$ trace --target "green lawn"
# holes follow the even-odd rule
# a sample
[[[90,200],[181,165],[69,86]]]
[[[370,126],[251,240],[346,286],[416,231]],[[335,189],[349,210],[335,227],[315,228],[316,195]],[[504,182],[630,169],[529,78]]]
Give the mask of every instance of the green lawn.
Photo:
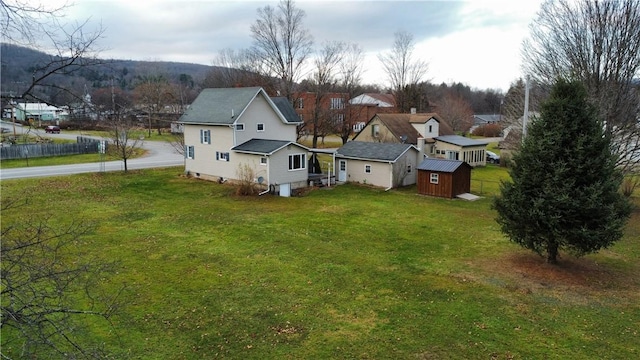
[[[106,154],[101,159],[101,155],[96,153],[97,154],[89,154],[67,155],[61,156],[39,157],[26,159],[20,159],[0,160],[0,168],[13,168],[28,167],[43,166],[66,165],[88,163],[106,161],[122,160],[114,155]],[[133,156],[130,157],[130,159],[138,158],[142,156],[147,152],[143,149],[135,149]]]
[[[182,177],[182,168],[82,175],[44,179],[4,180],[0,183],[3,200],[29,193],[31,200],[18,214],[2,213],[2,227],[26,217],[46,218],[61,224],[80,219],[96,224],[96,229],[81,246],[95,256],[119,262],[119,273],[101,284],[108,290],[126,284],[125,302],[110,326],[96,322],[90,334],[118,353],[118,358],[149,359],[538,359],[628,359],[640,357],[640,242],[640,213],[636,211],[627,228],[625,238],[610,249],[577,260],[564,254],[558,268],[508,242],[500,233],[490,206],[498,181],[508,176],[504,168],[491,166],[473,171],[474,182],[485,181],[483,199],[473,202],[417,196],[415,186],[390,192],[353,185],[314,190],[302,197],[237,197],[232,186]],[[3,345],[13,334],[2,328]],[[640,206],[640,194],[636,191],[635,203]]]

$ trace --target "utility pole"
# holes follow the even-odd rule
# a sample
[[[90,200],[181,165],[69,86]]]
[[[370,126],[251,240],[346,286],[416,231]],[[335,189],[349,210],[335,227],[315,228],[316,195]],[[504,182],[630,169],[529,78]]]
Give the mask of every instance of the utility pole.
[[[527,134],[528,112],[529,114],[529,78],[527,75],[525,78],[525,101],[524,106],[523,125],[523,129],[522,140],[524,141],[525,138]]]

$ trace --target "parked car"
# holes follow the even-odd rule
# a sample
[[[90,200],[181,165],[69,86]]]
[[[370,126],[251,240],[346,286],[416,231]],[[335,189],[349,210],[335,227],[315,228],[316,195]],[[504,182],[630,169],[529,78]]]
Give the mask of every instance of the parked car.
[[[51,125],[46,127],[45,130],[46,133],[54,133],[58,134],[60,133],[60,129],[59,126],[55,126]]]
[[[499,164],[500,162],[500,156],[495,153],[490,151],[486,151],[486,162],[495,164]]]

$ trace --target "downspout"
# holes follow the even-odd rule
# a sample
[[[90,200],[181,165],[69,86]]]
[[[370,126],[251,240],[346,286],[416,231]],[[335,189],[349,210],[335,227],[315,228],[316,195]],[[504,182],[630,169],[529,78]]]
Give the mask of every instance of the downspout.
[[[266,171],[267,179],[267,185],[266,190],[263,191],[258,194],[258,196],[261,196],[269,192],[270,188],[270,180],[269,171],[270,163],[269,158],[270,157],[266,156],[267,160],[267,167]]]
[[[393,187],[393,163],[391,162],[389,162],[390,168],[390,186],[384,190],[385,192],[391,190]]]

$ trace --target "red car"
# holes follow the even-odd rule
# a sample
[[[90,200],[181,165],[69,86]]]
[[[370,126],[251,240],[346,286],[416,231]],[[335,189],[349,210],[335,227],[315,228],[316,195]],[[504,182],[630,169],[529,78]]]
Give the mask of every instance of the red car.
[[[60,133],[60,129],[59,126],[48,126],[45,128],[45,132],[48,133],[54,133],[58,134]]]

